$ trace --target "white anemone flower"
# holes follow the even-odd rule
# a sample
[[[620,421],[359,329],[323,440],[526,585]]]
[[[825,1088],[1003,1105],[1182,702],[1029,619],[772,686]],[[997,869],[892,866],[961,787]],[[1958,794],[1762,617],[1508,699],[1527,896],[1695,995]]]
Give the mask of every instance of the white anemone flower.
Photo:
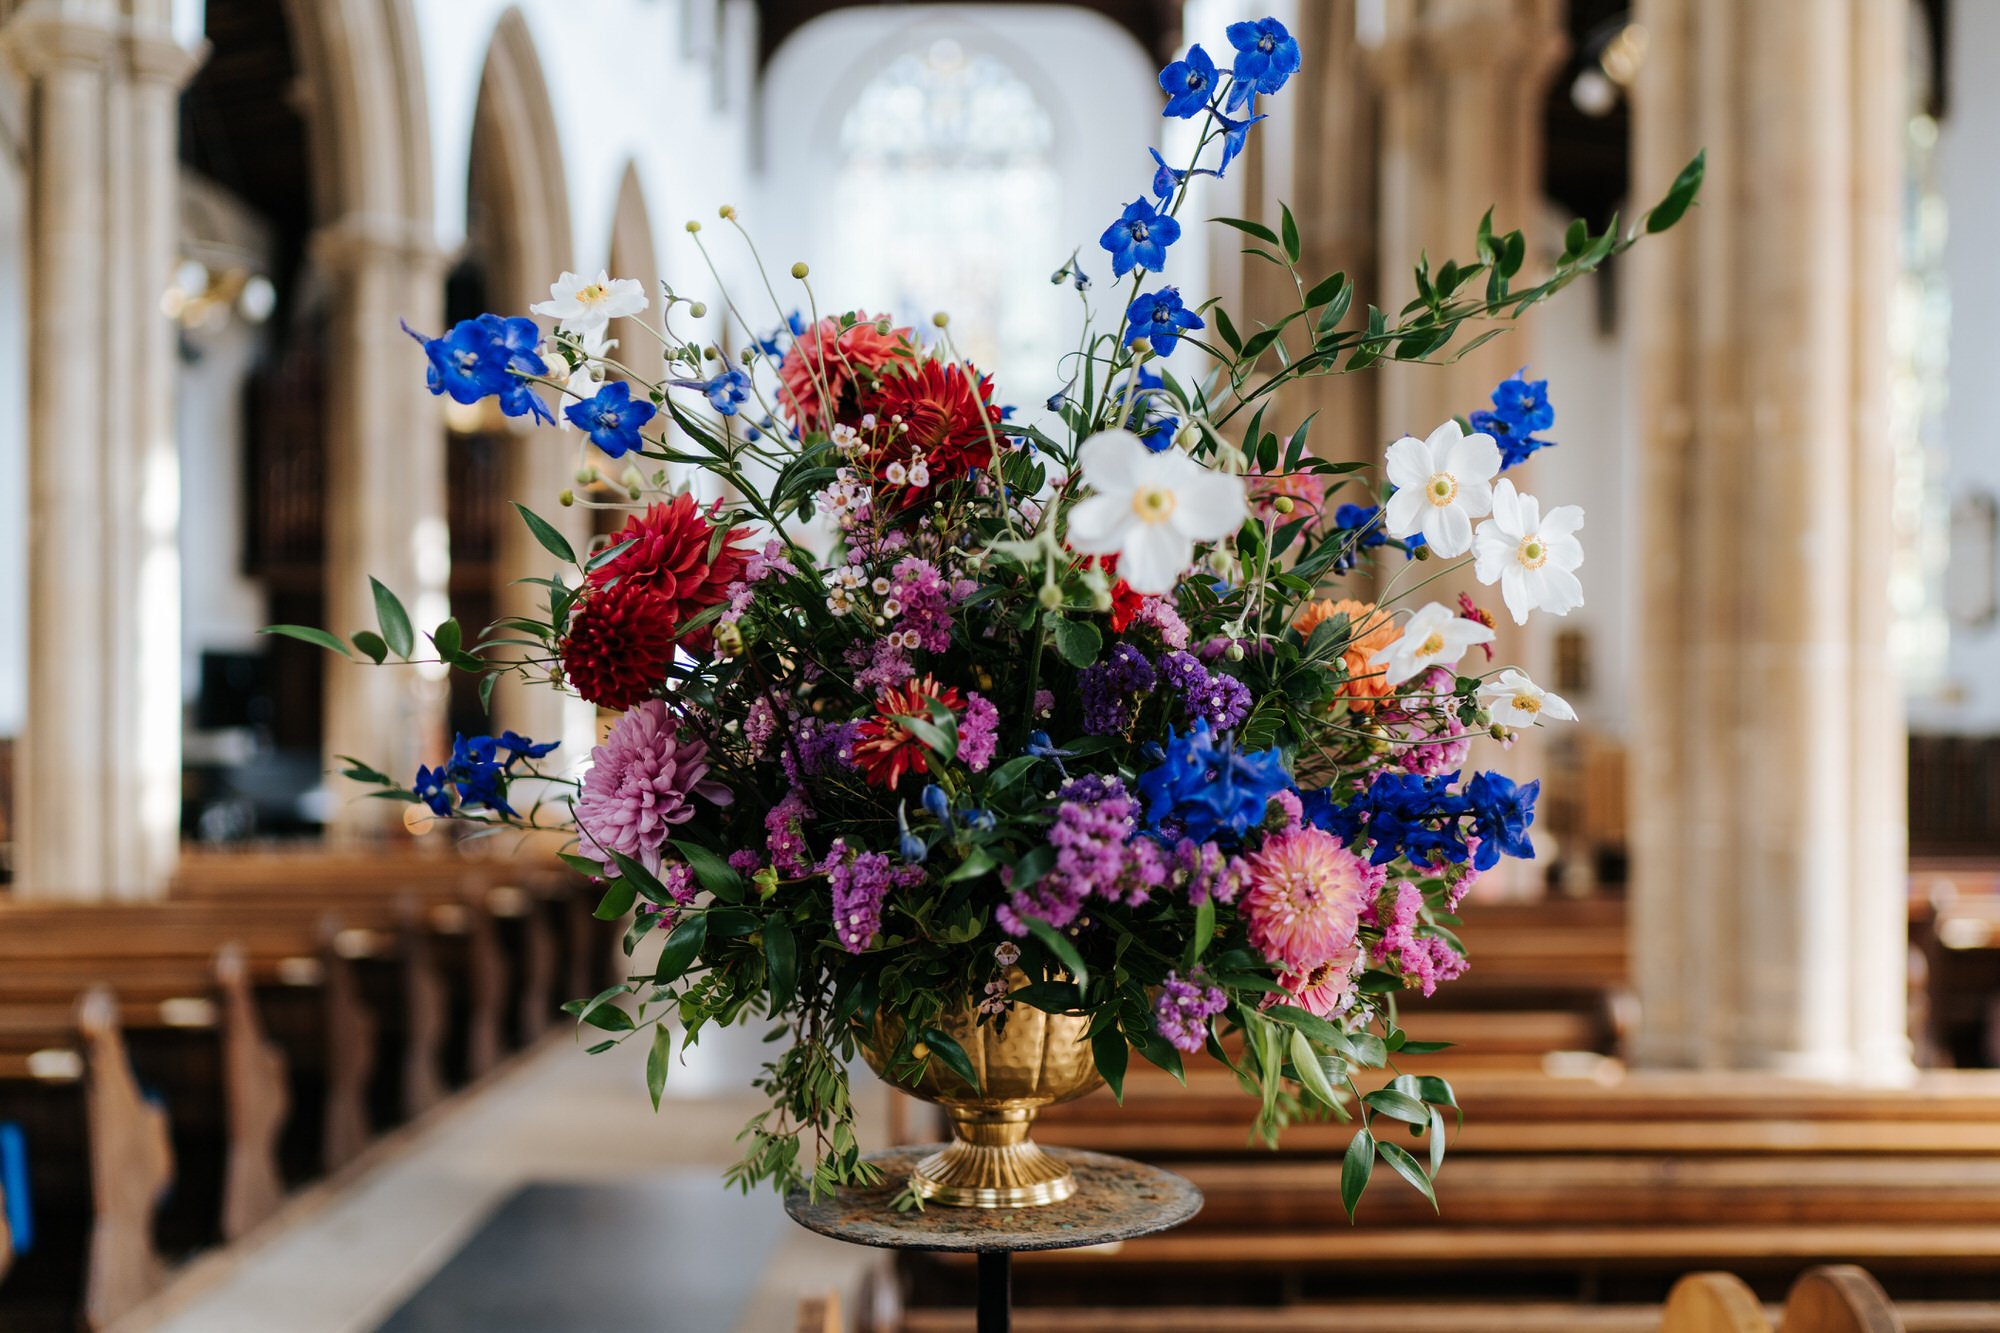
[[[550,286],[551,300],[531,305],[532,313],[557,320],[558,331],[581,338],[602,330],[611,320],[636,315],[647,309],[648,301],[643,284],[634,279],[611,279],[605,269],[592,279],[566,271]]]
[[[1536,686],[1525,674],[1514,668],[1508,668],[1478,688],[1477,697],[1496,725],[1523,730],[1543,719],[1574,721],[1577,716],[1570,704],[1559,695]]]
[[[1404,539],[1421,531],[1427,545],[1439,556],[1450,558],[1465,554],[1473,544],[1472,520],[1488,514],[1492,508],[1493,482],[1501,467],[1501,453],[1491,436],[1481,433],[1465,436],[1456,420],[1447,420],[1422,441],[1408,435],[1389,446],[1385,458],[1387,477],[1397,489],[1386,504],[1385,523],[1389,534]]]
[[[1077,454],[1081,477],[1095,493],[1075,505],[1069,516],[1067,543],[1077,553],[1118,556],[1118,573],[1134,591],[1148,596],[1169,593],[1193,560],[1195,543],[1219,541],[1236,531],[1248,514],[1242,478],[1212,471],[1174,447],[1155,454],[1132,432],[1114,429],[1097,433],[1084,441]]]
[[[1500,583],[1503,599],[1517,624],[1525,624],[1530,610],[1541,609],[1561,616],[1584,604],[1583,590],[1573,571],[1583,562],[1583,548],[1574,535],[1584,524],[1584,511],[1576,505],[1557,506],[1544,518],[1535,497],[1517,494],[1511,480],[1502,479],[1493,490],[1492,516],[1480,526],[1474,541],[1475,575],[1484,584]]]
[[[1403,627],[1400,637],[1370,658],[1371,663],[1383,668],[1385,683],[1393,688],[1434,667],[1454,666],[1468,648],[1494,640],[1494,630],[1483,623],[1460,616],[1441,604],[1432,601],[1413,614]]]

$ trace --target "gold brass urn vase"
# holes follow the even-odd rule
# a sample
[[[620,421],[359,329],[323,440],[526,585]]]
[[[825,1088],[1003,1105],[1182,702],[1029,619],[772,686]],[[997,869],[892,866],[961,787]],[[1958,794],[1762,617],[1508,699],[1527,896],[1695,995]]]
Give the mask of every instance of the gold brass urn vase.
[[[1031,1207],[1061,1202],[1076,1193],[1076,1179],[1067,1165],[1032,1142],[1029,1131],[1040,1108],[1084,1096],[1102,1085],[1087,1038],[1088,1016],[1049,1014],[1024,1004],[1013,1005],[1002,1020],[978,1024],[976,1008],[969,1002],[944,1015],[936,1026],[964,1049],[982,1084],[976,1090],[935,1058],[915,1085],[892,1078],[886,1070],[901,1037],[901,1022],[883,1013],[860,1033],[860,1047],[871,1068],[894,1087],[944,1107],[952,1122],[953,1142],[916,1164],[909,1181],[913,1192],[926,1201],[952,1206],[993,1209]],[[1016,974],[1009,983],[1023,985],[1027,978]]]

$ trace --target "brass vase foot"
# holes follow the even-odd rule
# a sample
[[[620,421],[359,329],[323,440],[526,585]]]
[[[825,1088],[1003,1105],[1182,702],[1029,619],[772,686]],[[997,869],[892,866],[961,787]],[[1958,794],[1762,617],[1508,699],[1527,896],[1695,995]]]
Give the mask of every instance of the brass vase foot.
[[[954,1142],[918,1163],[910,1179],[911,1189],[923,1200],[949,1206],[991,1209],[1033,1207],[1061,1202],[1076,1193],[1076,1179],[1068,1166],[1035,1144],[1029,1136],[1035,1108],[980,1109],[968,1107],[951,1107]]]

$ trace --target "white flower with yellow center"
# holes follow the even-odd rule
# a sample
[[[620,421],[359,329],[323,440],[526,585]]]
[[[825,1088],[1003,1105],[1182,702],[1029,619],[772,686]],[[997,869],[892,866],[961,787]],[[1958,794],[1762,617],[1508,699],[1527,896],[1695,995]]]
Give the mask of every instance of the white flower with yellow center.
[[[1544,719],[1574,721],[1577,716],[1570,704],[1560,696],[1536,686],[1526,675],[1514,668],[1509,668],[1479,687],[1476,696],[1495,724],[1514,729],[1525,729]]]
[[[1574,505],[1558,506],[1543,518],[1536,498],[1517,494],[1512,482],[1502,479],[1493,490],[1492,516],[1480,526],[1474,541],[1475,575],[1483,584],[1499,583],[1505,603],[1518,625],[1526,623],[1530,610],[1541,609],[1561,616],[1584,603],[1581,585],[1573,571],[1583,562],[1583,548],[1574,534],[1584,525],[1583,509]]]
[[[1118,556],[1118,573],[1135,592],[1150,596],[1170,592],[1194,558],[1195,543],[1220,541],[1237,530],[1249,514],[1241,477],[1212,471],[1174,447],[1155,454],[1132,432],[1109,429],[1085,439],[1078,452],[1080,476],[1095,492],[1075,505],[1069,516],[1067,539],[1070,548],[1082,554]]]
[[[551,286],[551,299],[530,306],[532,313],[555,319],[558,331],[582,338],[603,330],[611,320],[636,315],[647,309],[648,301],[643,284],[636,280],[610,278],[607,271],[601,270],[594,279],[566,271]]]
[[[1463,556],[1473,543],[1472,520],[1491,512],[1494,480],[1501,468],[1501,454],[1492,437],[1482,433],[1465,436],[1456,420],[1447,420],[1422,441],[1408,435],[1389,446],[1385,460],[1387,476],[1396,489],[1386,505],[1385,522],[1389,534],[1403,539],[1421,532],[1427,545],[1440,557]]]
[[[1392,687],[1400,685],[1433,667],[1452,667],[1470,647],[1493,641],[1494,631],[1483,623],[1460,616],[1443,605],[1433,602],[1416,611],[1405,624],[1399,637],[1370,658],[1371,663],[1383,669],[1385,683]]]

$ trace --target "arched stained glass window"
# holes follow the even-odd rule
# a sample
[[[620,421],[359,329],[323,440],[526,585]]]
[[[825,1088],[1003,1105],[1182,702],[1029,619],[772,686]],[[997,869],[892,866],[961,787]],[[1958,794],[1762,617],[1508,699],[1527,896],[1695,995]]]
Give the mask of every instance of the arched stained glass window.
[[[834,201],[843,267],[853,290],[878,294],[898,319],[929,332],[928,315],[937,309],[954,313],[953,337],[967,358],[1001,378],[1003,398],[1026,405],[1053,390],[1066,305],[1050,298],[1047,279],[1068,252],[1059,235],[1061,199],[1053,120],[1032,89],[1005,60],[944,37],[890,59],[860,91],[840,127],[841,164]]]

